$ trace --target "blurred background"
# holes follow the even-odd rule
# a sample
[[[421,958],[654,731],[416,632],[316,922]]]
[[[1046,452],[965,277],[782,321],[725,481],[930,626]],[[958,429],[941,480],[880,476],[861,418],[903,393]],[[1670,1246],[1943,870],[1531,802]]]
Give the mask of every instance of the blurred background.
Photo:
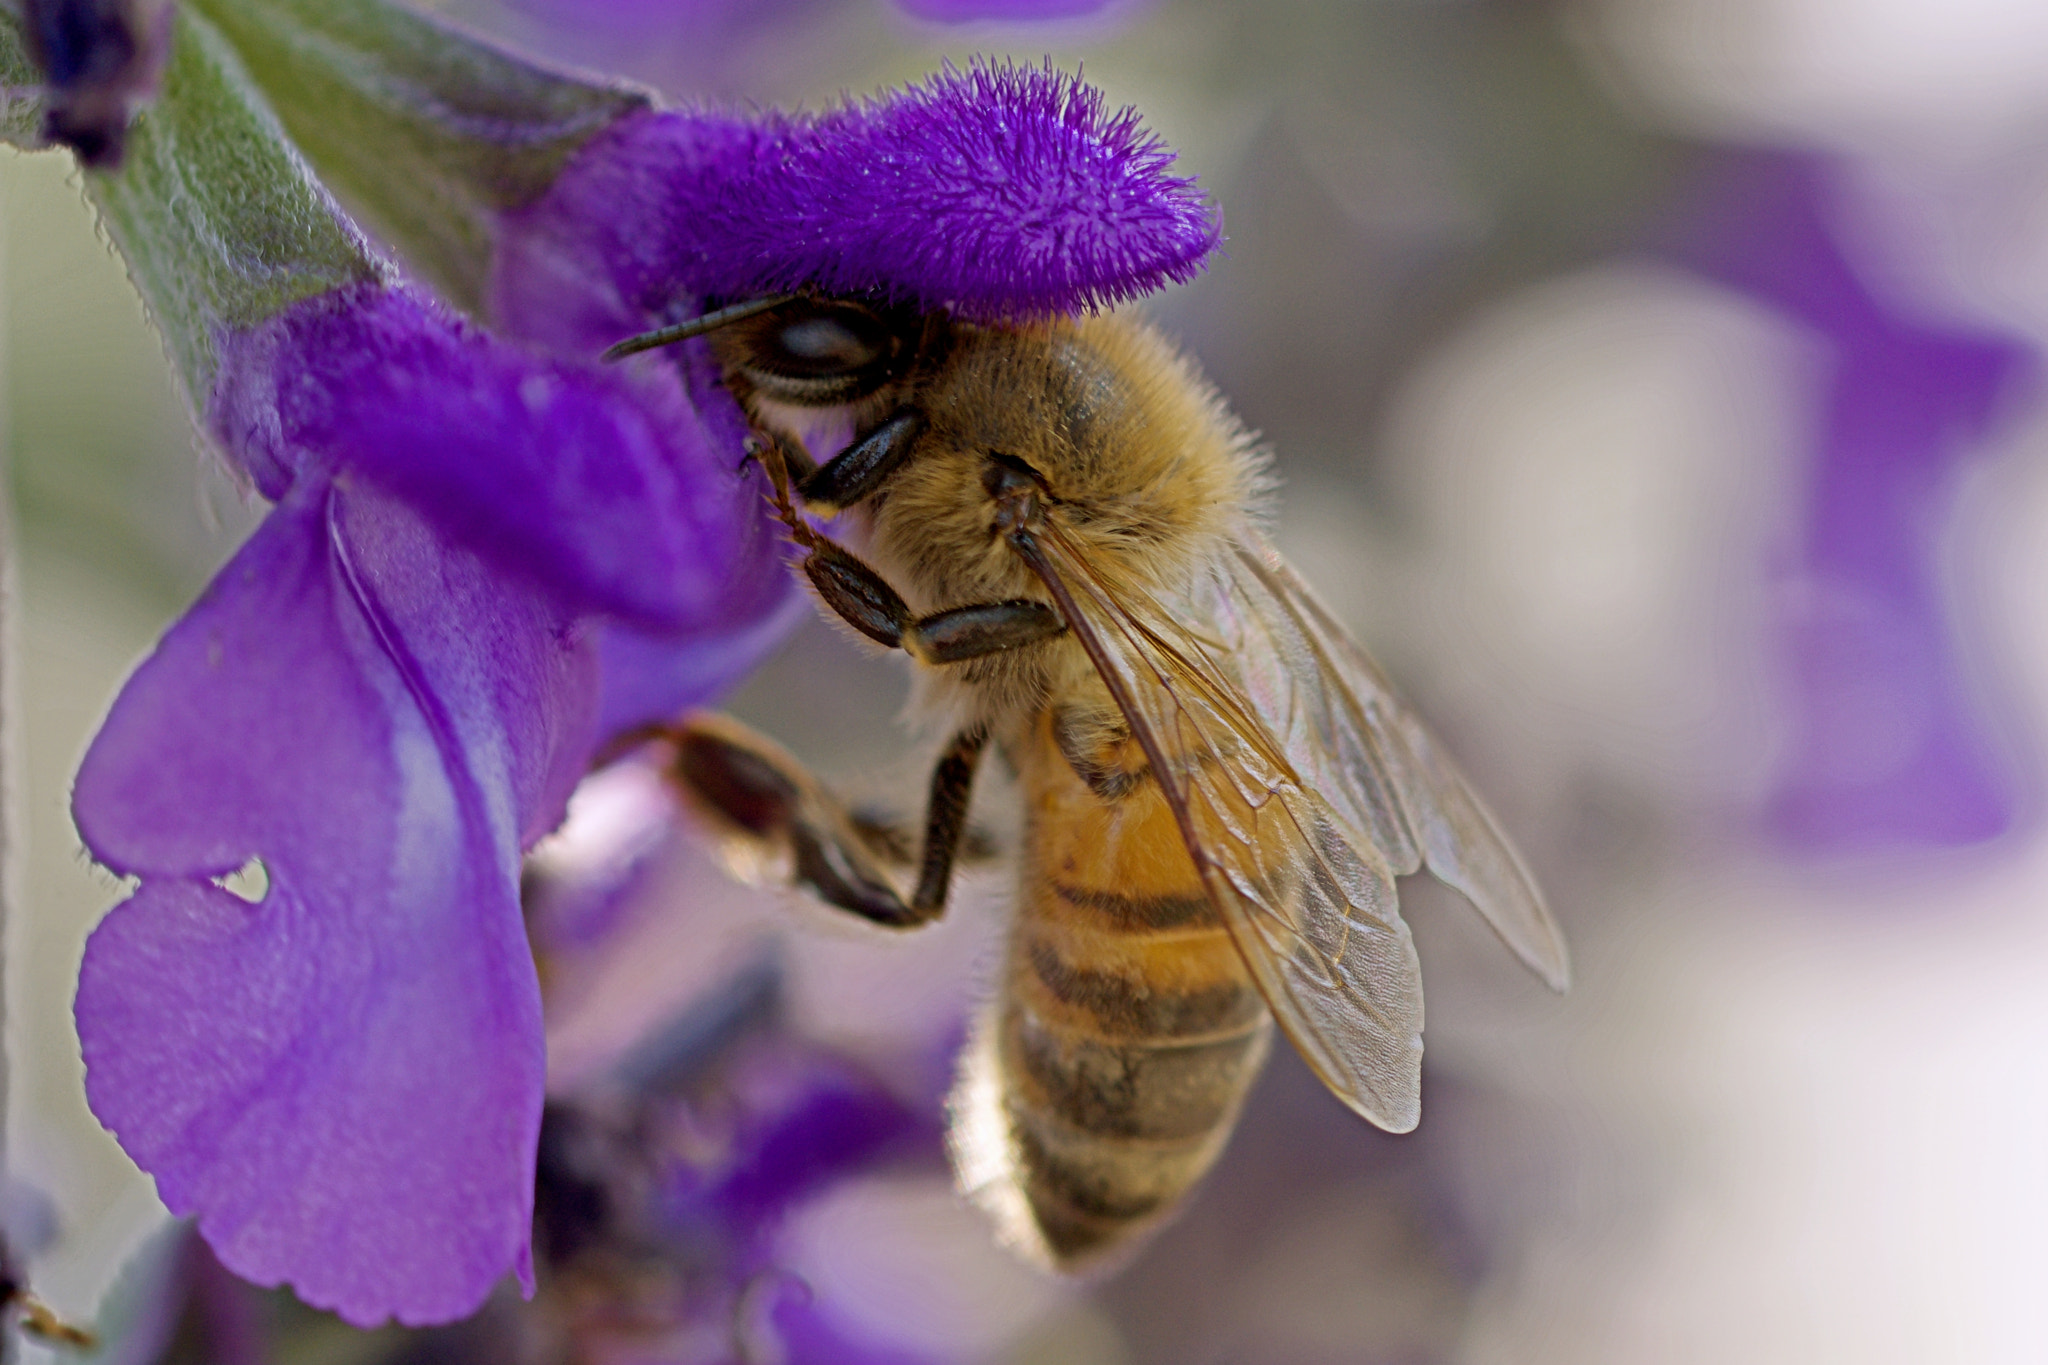
[[[677,98],[815,106],[985,53],[1052,59],[1141,110],[1222,206],[1229,245],[1205,277],[1146,303],[1277,451],[1280,543],[1434,723],[1533,863],[1573,943],[1577,984],[1560,1000],[1522,973],[1452,893],[1405,887],[1430,1000],[1423,1127],[1393,1139],[1352,1118],[1282,1046],[1219,1167],[1179,1220],[1115,1279],[1062,1285],[1010,1260],[950,1194],[936,1134],[949,1057],[999,941],[1005,877],[977,872],[943,927],[895,944],[727,882],[643,773],[621,772],[547,856],[564,892],[543,913],[557,1094],[661,1150],[655,1183],[708,1179],[751,1132],[815,1134],[817,1095],[852,1095],[855,1139],[740,1236],[723,1210],[724,1337],[658,1349],[564,1328],[584,1359],[1318,1365],[1358,1362],[2035,1361],[2048,1343],[2048,847],[2039,813],[2048,691],[2048,455],[2038,348],[2048,336],[2048,9],[2031,0],[1117,0],[903,0],[460,0],[447,11],[538,53],[643,79]],[[87,864],[65,810],[71,772],[123,676],[256,518],[195,447],[160,353],[63,157],[0,154],[0,362],[15,552],[5,614],[11,918],[6,947],[12,1212],[44,1298],[84,1319],[144,1242],[112,1319],[211,1303],[290,1360],[522,1358],[461,1333],[367,1337],[217,1282],[85,1107],[69,1006],[84,935],[121,889]],[[897,722],[905,676],[811,622],[731,702],[827,775],[911,807],[922,771]],[[136,1335],[125,1359],[244,1360],[190,1322]],[[634,908],[575,890],[590,868],[635,871]],[[541,1305],[567,1323],[601,1292],[565,1270]],[[786,1295],[830,1318],[837,1345],[799,1345]],[[553,1172],[570,1186],[592,1159],[570,1132]],[[711,1112],[725,1157],[694,1156]]]

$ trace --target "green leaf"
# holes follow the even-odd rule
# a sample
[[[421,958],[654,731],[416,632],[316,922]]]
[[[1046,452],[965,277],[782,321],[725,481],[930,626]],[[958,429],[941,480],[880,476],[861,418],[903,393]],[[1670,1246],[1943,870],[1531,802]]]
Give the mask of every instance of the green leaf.
[[[295,302],[351,284],[387,278],[388,271],[297,155],[229,47],[211,25],[188,11],[179,12],[161,97],[133,124],[124,165],[115,172],[86,174],[88,190],[159,328],[194,406],[203,410],[217,369],[216,343],[221,331],[254,327]]]
[[[635,87],[552,72],[439,21],[380,0],[188,0],[231,40],[306,157],[367,223],[458,306],[478,313],[487,289],[499,215],[538,199],[573,153],[616,120],[651,105],[649,94]]]

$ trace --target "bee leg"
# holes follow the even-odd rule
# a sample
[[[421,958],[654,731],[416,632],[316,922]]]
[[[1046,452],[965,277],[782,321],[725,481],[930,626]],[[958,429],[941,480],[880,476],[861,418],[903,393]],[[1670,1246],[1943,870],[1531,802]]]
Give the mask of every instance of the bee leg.
[[[972,783],[987,734],[975,728],[956,735],[938,761],[931,778],[920,877],[911,902],[911,909],[934,919],[943,910],[954,862],[967,830],[967,814]]]
[[[807,508],[821,515],[832,515],[869,497],[909,455],[916,442],[929,425],[924,413],[908,408],[894,414],[810,474],[797,476],[798,490]]]
[[[1055,609],[1046,603],[1027,599],[963,606],[916,618],[890,585],[866,563],[831,542],[818,537],[802,566],[826,604],[856,629],[885,646],[903,648],[922,663],[937,665],[956,663],[1024,646],[1062,633],[1066,627]]]
[[[1044,602],[1025,599],[952,608],[921,618],[903,631],[900,645],[921,663],[940,664],[962,662],[1034,643],[1063,633],[1067,627],[1054,608]]]
[[[810,542],[802,567],[826,605],[855,628],[882,645],[893,648],[903,645],[905,632],[918,624],[907,605],[882,577],[860,559],[830,541],[818,536]]]
[[[890,928],[914,927],[936,919],[943,910],[955,860],[971,837],[967,818],[972,783],[987,736],[978,728],[957,734],[937,762],[931,777],[918,885],[907,905],[890,883],[879,865],[886,854],[828,790],[783,749],[730,717],[700,712],[659,733],[675,750],[668,776],[682,796],[732,842],[752,852],[768,846],[786,852],[791,881],[824,902]]]
[[[799,485],[816,473],[817,465],[802,442],[792,435],[770,436],[758,430],[745,438],[740,468],[744,470],[750,464],[760,463],[766,466],[768,449],[772,446],[775,451],[775,458],[783,480]]]
[[[1064,621],[1050,604],[1027,599],[957,607],[917,619],[898,593],[869,565],[808,526],[793,506],[786,453],[775,439],[762,442],[756,452],[773,485],[777,510],[795,541],[807,551],[801,566],[827,606],[862,633],[886,647],[900,647],[927,664],[954,663],[1012,649],[1063,633]],[[876,429],[883,433],[900,421],[913,420],[921,430],[922,415],[907,412]],[[827,476],[851,450],[816,472]],[[893,460],[899,461],[913,436],[900,442]]]
[[[668,775],[675,788],[723,837],[736,862],[759,864],[763,852],[780,854],[793,884],[831,905],[892,929],[914,927],[935,918],[938,908],[906,904],[883,871],[879,856],[837,799],[785,750],[730,717],[699,712],[660,733],[675,751]],[[964,812],[964,782],[956,802]],[[932,859],[927,851],[927,878]]]

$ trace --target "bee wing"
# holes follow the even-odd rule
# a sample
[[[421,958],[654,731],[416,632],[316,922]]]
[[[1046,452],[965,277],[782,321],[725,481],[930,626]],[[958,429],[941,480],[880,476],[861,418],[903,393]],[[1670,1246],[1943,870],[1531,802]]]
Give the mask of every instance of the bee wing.
[[[1399,875],[1422,866],[1466,897],[1522,962],[1556,991],[1567,990],[1570,973],[1567,949],[1540,891],[1493,818],[1411,709],[1401,702],[1380,670],[1279,555],[1256,534],[1246,534],[1213,573],[1193,609],[1211,614],[1225,652],[1216,662],[1236,675],[1253,710],[1273,731],[1283,752],[1310,785],[1372,838]]]
[[[1211,602],[1159,603],[1150,594],[1112,587],[1054,525],[1012,543],[1046,583],[1145,752],[1197,869],[1281,1028],[1325,1083],[1361,1115],[1390,1131],[1408,1131],[1419,1121],[1422,1000],[1419,966],[1408,928],[1399,916],[1392,866],[1379,844],[1292,763],[1276,739],[1290,728],[1267,723],[1249,692],[1269,681],[1247,679],[1219,662],[1225,643],[1196,632],[1218,621]],[[1201,597],[1231,591],[1220,579],[1202,588]]]

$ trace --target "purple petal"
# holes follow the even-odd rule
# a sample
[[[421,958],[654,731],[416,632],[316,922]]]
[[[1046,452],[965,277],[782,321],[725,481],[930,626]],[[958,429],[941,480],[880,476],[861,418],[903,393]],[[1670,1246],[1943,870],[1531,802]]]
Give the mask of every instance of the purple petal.
[[[265,495],[277,500],[299,478],[343,468],[359,471],[419,507],[437,527],[562,593],[574,604],[671,628],[701,629],[725,623],[731,575],[756,571],[745,551],[757,539],[758,499],[744,494],[733,474],[739,455],[706,429],[674,371],[546,361],[465,326],[428,301],[402,289],[366,285],[311,299],[227,343],[210,415],[215,432]]]
[[[160,1195],[174,1214],[193,1214],[225,1264],[258,1284],[291,1283],[303,1299],[367,1327],[390,1315],[411,1324],[465,1316],[515,1262],[529,1279],[527,1237],[541,1068],[538,1046],[519,1047],[519,1034],[538,1039],[538,1003],[513,969],[511,934],[488,934],[479,914],[448,915],[416,903],[351,917],[276,883],[260,909],[201,882],[149,881],[93,934],[81,977],[78,1006],[92,1108],[138,1164],[156,1176]],[[487,888],[443,883],[442,892],[486,898]]]
[[[833,292],[877,291],[988,318],[1106,306],[1194,276],[1220,241],[1219,226],[1189,179],[1169,174],[1174,155],[1126,109],[1111,115],[1099,91],[1051,69],[979,63],[945,71],[919,86],[814,116],[739,117],[678,110],[625,119],[578,154],[545,199],[509,219],[501,244],[498,306],[510,325],[523,331],[538,314],[570,307],[578,333],[602,315],[617,335],[672,314],[681,300],[814,286]]]
[[[2011,728],[1987,721],[1965,676],[1935,566],[1934,534],[1967,458],[1982,447],[2038,360],[2017,338],[1943,328],[1872,287],[1842,250],[1830,222],[1829,164],[1811,157],[1755,154],[1732,158],[1706,183],[1668,249],[1679,260],[1796,317],[1832,349],[1832,374],[1812,452],[1804,532],[1796,560],[1783,574],[1781,635],[1789,682],[1787,758],[1766,817],[1776,835],[1812,850],[1959,845],[1991,838],[2010,827],[2018,802],[1991,735]]]
[[[795,578],[777,563],[757,581],[759,601],[772,604],[735,612],[736,625],[726,630],[668,637],[614,625],[605,628],[600,637],[603,685],[599,732],[608,735],[674,717],[691,708],[713,704],[765,659],[797,624],[815,612],[809,597],[797,590]]]
[[[470,1312],[510,1268],[527,1280],[534,1152],[543,1081],[539,995],[516,898],[519,844],[553,821],[589,743],[596,689],[591,645],[541,598],[503,582],[483,560],[445,545],[405,506],[363,490],[312,486],[283,503],[131,679],[81,768],[74,813],[96,859],[142,882],[91,936],[76,1005],[92,1106],[177,1212],[193,1214],[227,1266],[261,1284],[290,1281],[304,1298],[358,1323],[442,1321]],[[206,879],[260,857],[269,892],[253,906]]]
[[[345,611],[329,553],[326,498],[318,493],[297,497],[274,511],[125,685],[80,768],[73,807],[83,839],[99,861],[121,875],[218,876],[239,868],[259,851],[317,879],[348,875],[365,853],[394,842],[396,815],[384,799],[396,783],[396,740],[374,668],[364,666],[375,649],[359,613]],[[344,718],[344,725],[307,724],[322,713]],[[305,776],[318,775],[322,791],[306,791]]]

